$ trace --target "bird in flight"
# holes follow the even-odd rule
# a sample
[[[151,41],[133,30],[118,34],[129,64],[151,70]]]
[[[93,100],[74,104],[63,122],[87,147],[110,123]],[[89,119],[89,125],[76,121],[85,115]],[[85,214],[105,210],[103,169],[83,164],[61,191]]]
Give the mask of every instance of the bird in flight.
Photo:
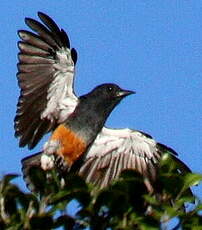
[[[70,169],[81,158],[82,162],[78,170],[78,174],[83,177],[86,181],[102,188],[106,187],[119,177],[120,173],[124,170],[130,169],[134,170],[145,177],[145,184],[149,192],[153,192],[153,185],[156,179],[160,160],[164,153],[169,153],[172,157],[179,165],[181,171],[190,171],[188,167],[176,157],[177,153],[172,149],[155,141],[151,136],[140,131],[129,129],[120,129],[108,128],[104,126],[106,120],[109,115],[122,99],[135,92],[128,90],[123,90],[117,85],[110,83],[100,85],[96,87],[90,92],[80,97],[76,96],[74,89],[75,66],[77,61],[77,53],[75,49],[70,47],[70,42],[68,37],[64,30],[59,28],[55,22],[46,14],[38,12],[41,22],[26,17],[25,22],[30,28],[32,32],[25,30],[19,30],[18,33],[21,40],[18,42],[19,52],[18,56],[19,60],[17,78],[20,89],[20,93],[15,120],[14,119],[15,136],[19,138],[19,146],[22,147],[26,146],[30,149],[34,148],[46,133],[51,132],[49,140],[45,143],[41,152],[27,157],[22,160],[23,171],[25,180],[31,190],[34,190],[29,179],[29,168],[36,166],[40,167],[44,170],[48,170],[54,167],[55,162],[53,157],[57,156],[65,162],[66,166]]]

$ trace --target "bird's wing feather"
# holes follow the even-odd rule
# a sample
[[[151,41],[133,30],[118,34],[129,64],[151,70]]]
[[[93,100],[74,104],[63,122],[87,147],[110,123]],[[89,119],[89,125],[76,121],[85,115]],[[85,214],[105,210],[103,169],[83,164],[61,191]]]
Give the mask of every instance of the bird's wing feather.
[[[45,133],[49,132],[55,125],[64,121],[73,111],[77,103],[77,98],[74,93],[73,86],[75,70],[75,66],[77,58],[77,54],[75,49],[70,49],[70,43],[68,37],[64,31],[59,29],[55,22],[48,16],[42,13],[38,13],[39,18],[41,19],[42,23],[30,18],[25,19],[26,24],[36,33],[23,30],[19,30],[18,34],[21,39],[18,44],[20,51],[18,55],[19,60],[17,77],[21,93],[18,102],[15,120],[15,135],[20,138],[20,146],[28,145],[30,149],[35,146]]]
[[[93,144],[89,149],[85,157],[84,162],[79,171],[79,174],[84,177],[86,181],[97,185],[102,188],[110,184],[113,180],[117,178],[123,170],[130,169],[135,170],[146,178],[148,179],[147,184],[146,184],[149,190],[153,190],[149,181],[155,181],[156,177],[157,170],[158,164],[162,154],[162,150],[167,148],[166,146],[159,144],[153,139],[149,136],[141,132],[133,130],[127,129],[115,129],[103,128],[97,137]],[[176,154],[172,149],[168,148],[166,149],[173,154]]]

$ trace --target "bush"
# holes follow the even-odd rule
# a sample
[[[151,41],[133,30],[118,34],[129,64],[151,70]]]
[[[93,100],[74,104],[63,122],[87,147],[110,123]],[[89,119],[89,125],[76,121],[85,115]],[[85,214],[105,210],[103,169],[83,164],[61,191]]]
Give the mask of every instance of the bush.
[[[175,167],[167,157],[161,163],[158,179],[161,185],[161,188],[156,195],[148,194],[143,182],[143,178],[133,171],[126,171],[122,173],[119,180],[115,182],[110,186],[100,191],[91,185],[86,183],[81,178],[76,175],[68,175],[65,179],[65,186],[61,186],[61,181],[54,170],[50,172],[47,180],[40,170],[36,169],[33,173],[34,180],[40,187],[40,192],[37,194],[25,193],[16,185],[11,182],[18,176],[13,174],[5,175],[0,182],[0,229],[20,230],[55,229],[62,227],[69,230],[74,229],[84,229],[88,228],[98,230],[106,229],[125,230],[137,229],[144,230],[160,229],[163,226],[166,230],[166,224],[175,217],[178,223],[173,229],[193,229],[197,230],[202,229],[202,216],[201,218],[202,205],[198,198],[192,194],[189,188],[194,185],[198,184],[202,179],[202,175],[198,174],[189,173],[182,175],[177,172]],[[67,207],[72,200],[77,200],[78,204],[78,210],[74,216],[70,216],[67,211]],[[192,210],[186,210],[190,203],[192,203]]]

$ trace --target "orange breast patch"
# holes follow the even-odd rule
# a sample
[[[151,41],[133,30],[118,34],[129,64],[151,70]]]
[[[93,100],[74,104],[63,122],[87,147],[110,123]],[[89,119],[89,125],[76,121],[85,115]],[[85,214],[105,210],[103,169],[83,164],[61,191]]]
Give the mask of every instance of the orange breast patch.
[[[59,149],[57,150],[57,154],[62,155],[67,163],[71,166],[85,151],[86,149],[86,145],[83,140],[82,140],[72,131],[63,125],[59,125],[53,133],[51,137],[51,140],[54,140],[59,141],[60,145]]]

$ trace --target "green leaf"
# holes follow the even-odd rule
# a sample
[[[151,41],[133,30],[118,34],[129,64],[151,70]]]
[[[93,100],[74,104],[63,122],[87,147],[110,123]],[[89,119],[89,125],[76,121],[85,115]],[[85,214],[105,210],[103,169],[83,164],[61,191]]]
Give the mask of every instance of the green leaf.
[[[183,189],[186,189],[192,186],[198,185],[202,180],[202,174],[191,173],[187,173],[189,174],[185,175],[184,180],[184,184]]]
[[[148,203],[154,205],[158,205],[159,203],[159,201],[155,198],[157,197],[148,194],[143,196],[145,197],[144,198],[147,202]]]

